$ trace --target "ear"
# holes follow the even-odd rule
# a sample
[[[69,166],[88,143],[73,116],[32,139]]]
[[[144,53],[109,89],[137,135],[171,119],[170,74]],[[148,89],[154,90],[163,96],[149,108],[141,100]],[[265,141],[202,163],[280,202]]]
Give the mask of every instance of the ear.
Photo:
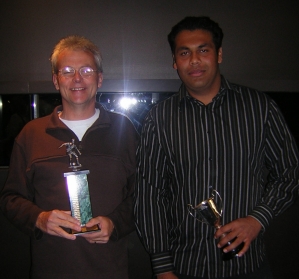
[[[59,92],[59,85],[58,78],[57,74],[53,74],[52,76],[52,80],[54,85],[57,91],[58,90]]]
[[[175,57],[176,56],[172,55],[173,63],[173,68],[177,70],[177,66],[176,62]]]
[[[103,74],[102,73],[98,73],[98,87],[99,89],[102,85],[103,79]]]
[[[218,64],[221,64],[222,62],[222,57],[223,59],[222,54],[222,47],[220,47],[218,51]]]

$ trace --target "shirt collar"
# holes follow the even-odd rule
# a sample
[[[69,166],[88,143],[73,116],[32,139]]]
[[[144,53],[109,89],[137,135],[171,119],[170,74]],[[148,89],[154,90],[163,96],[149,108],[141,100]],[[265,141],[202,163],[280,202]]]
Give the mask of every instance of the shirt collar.
[[[208,106],[212,105],[213,107],[217,107],[221,105],[223,102],[224,96],[226,95],[227,91],[231,89],[231,85],[228,80],[226,80],[221,74],[221,83],[219,91],[210,104],[208,104]],[[197,102],[199,102],[189,94],[184,83],[182,83],[178,93],[179,98],[179,102],[180,108],[183,104],[183,103],[187,101],[187,100]]]

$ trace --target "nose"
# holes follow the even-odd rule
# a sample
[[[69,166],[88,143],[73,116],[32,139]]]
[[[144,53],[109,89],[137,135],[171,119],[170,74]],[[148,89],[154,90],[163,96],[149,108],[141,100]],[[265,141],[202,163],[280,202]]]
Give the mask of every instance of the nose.
[[[190,64],[191,66],[195,66],[199,64],[201,61],[199,55],[195,52],[196,53],[192,53],[192,55],[190,57]]]
[[[75,82],[80,82],[82,78],[82,77],[79,71],[77,70],[75,70],[75,73],[73,78]]]

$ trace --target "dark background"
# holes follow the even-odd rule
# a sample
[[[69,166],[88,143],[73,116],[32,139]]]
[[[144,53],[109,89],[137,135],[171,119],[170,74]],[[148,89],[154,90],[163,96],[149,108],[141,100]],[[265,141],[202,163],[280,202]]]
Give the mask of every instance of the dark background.
[[[141,0],[53,0],[49,1],[31,0],[0,0],[0,93],[15,91],[33,92],[55,91],[51,83],[44,83],[51,80],[49,57],[53,47],[60,38],[72,34],[79,34],[91,39],[101,48],[104,61],[104,76],[105,80],[122,81],[123,90],[127,90],[127,80],[170,80],[177,79],[177,74],[172,68],[171,52],[166,38],[173,25],[186,16],[207,15],[219,23],[224,32],[222,73],[231,81],[253,87],[263,91],[299,92],[298,62],[299,58],[299,21],[297,0],[265,0],[261,1],[243,0]]]

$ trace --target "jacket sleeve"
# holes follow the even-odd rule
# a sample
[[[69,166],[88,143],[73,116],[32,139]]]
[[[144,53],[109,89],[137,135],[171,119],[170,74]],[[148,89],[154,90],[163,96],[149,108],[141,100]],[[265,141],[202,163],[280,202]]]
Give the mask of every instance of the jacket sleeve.
[[[110,238],[112,241],[116,241],[132,232],[135,229],[133,211],[133,194],[135,177],[135,173],[129,177],[127,187],[127,194],[125,198],[117,207],[113,212],[107,215],[107,217],[111,219],[114,225],[114,230]]]
[[[127,235],[135,230],[134,218],[133,211],[133,197],[135,181],[136,171],[136,151],[139,137],[132,123],[130,122],[126,122],[127,124],[122,127],[122,134],[126,136],[126,140],[123,140],[122,144],[124,147],[126,160],[125,161],[127,166],[128,172],[127,183],[124,198],[120,204],[116,208],[113,212],[106,216],[111,219],[114,225],[114,230],[110,238],[113,242]]]
[[[37,206],[33,203],[34,197],[34,190],[32,186],[28,183],[26,176],[26,162],[23,150],[17,141],[16,141],[12,152],[11,161],[7,180],[5,185],[2,191],[0,199],[1,209],[4,215],[19,229],[23,232],[28,235],[33,235],[35,232],[35,224],[38,216],[43,210]]]

